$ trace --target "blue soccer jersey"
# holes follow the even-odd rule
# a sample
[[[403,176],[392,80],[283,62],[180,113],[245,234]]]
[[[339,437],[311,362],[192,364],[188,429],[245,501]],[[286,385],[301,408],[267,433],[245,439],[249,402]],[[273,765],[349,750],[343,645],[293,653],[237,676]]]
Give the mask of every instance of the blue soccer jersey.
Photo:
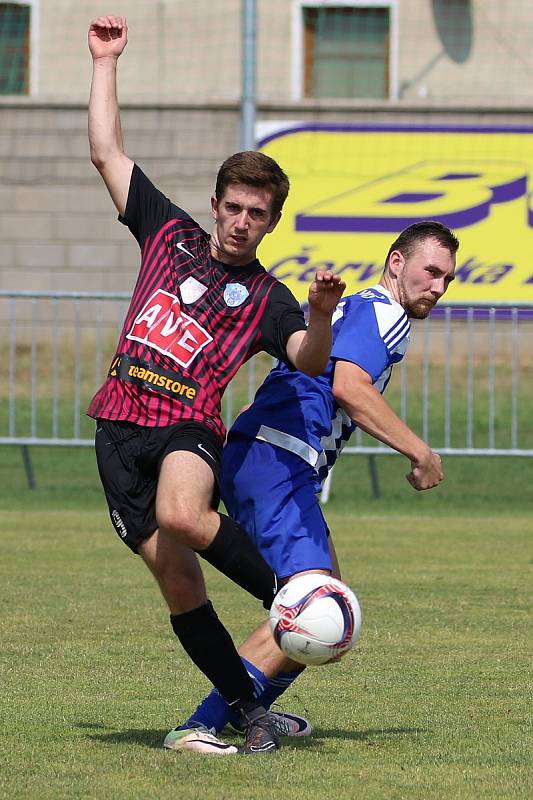
[[[314,378],[297,371],[292,371],[280,361],[271,371],[257,392],[253,405],[239,416],[232,427],[233,432],[268,442],[291,452],[303,459],[315,470],[318,490],[356,426],[344,410],[335,402],[332,392],[335,360],[353,362],[369,374],[375,387],[382,393],[388,384],[393,365],[403,359],[409,341],[410,323],[402,307],[383,286],[377,285],[345,298],[339,303],[332,320],[333,341],[330,360],[324,373]]]

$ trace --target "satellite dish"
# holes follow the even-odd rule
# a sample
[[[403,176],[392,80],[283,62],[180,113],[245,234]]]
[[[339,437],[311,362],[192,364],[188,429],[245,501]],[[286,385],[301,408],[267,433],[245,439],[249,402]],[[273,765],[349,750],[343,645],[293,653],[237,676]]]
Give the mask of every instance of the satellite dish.
[[[433,13],[436,29],[445,51],[449,58],[455,62],[462,63],[468,59],[472,47],[473,27],[471,0],[432,0]]]

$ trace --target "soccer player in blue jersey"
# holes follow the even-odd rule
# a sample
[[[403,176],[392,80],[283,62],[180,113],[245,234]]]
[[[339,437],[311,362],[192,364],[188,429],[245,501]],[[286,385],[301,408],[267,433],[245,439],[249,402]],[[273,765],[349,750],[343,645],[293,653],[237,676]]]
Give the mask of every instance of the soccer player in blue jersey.
[[[444,477],[440,458],[392,409],[382,395],[389,381],[393,365],[401,361],[406,353],[410,331],[410,318],[425,319],[454,279],[455,256],[459,243],[453,232],[437,221],[425,221],[408,226],[390,246],[380,283],[340,301],[332,319],[333,344],[327,369],[318,377],[309,377],[280,363],[269,373],[250,407],[240,414],[230,431],[223,455],[222,495],[229,513],[238,520],[283,582],[309,571],[339,576],[338,566],[318,497],[322,484],[346,442],[357,426],[406,457],[411,463],[406,478],[416,491],[435,488]],[[303,670],[302,666],[288,660],[275,644],[267,620],[244,643],[238,651],[256,687],[257,699],[267,709]],[[189,718],[218,731],[229,721],[235,723],[222,697],[214,689]],[[303,717],[279,712],[273,714],[279,733],[295,736],[308,736],[312,728]]]

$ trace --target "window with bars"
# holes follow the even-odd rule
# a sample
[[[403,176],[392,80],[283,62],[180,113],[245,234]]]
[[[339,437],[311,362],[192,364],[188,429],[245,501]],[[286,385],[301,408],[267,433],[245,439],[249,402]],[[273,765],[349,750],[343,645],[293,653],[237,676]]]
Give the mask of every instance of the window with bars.
[[[0,95],[24,95],[29,93],[30,74],[30,33],[31,11],[30,6],[25,4],[0,2]]]
[[[304,96],[318,98],[389,98],[390,25],[390,7],[350,6],[303,6],[304,56]]]

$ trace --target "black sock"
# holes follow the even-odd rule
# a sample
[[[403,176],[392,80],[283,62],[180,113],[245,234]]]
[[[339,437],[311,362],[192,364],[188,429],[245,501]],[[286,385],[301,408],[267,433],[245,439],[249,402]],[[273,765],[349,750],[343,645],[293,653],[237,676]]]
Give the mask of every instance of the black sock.
[[[277,580],[274,572],[257,549],[242,527],[232,519],[223,514],[219,514],[221,522],[220,527],[214,539],[206,549],[195,551],[213,566],[255,597],[263,601],[264,608],[270,609],[277,587]]]
[[[254,686],[237,652],[229,634],[219,619],[210,601],[204,605],[187,613],[170,615],[171,625],[182,646],[192,660],[216,688],[228,703],[240,709],[259,706],[254,697]]]

